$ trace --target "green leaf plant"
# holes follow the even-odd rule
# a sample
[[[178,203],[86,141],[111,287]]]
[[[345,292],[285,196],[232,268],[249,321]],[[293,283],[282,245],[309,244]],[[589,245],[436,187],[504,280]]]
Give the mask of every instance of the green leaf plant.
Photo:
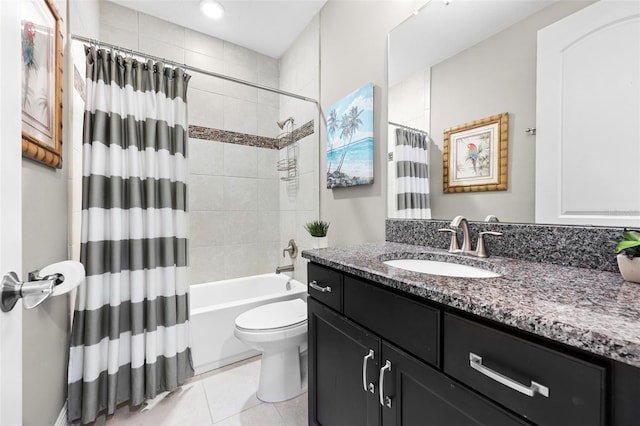
[[[623,233],[623,239],[617,242],[616,249],[616,253],[621,253],[625,254],[629,258],[640,257],[640,232],[632,230],[625,230]]]
[[[304,226],[311,236],[316,237],[326,237],[328,229],[330,224],[327,222],[319,220],[314,220],[316,221],[309,222]]]

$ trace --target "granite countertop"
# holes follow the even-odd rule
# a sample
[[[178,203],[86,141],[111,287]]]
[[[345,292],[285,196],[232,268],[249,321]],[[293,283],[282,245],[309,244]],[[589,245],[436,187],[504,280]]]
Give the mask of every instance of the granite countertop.
[[[566,344],[599,355],[640,368],[640,284],[625,282],[618,273],[497,257],[479,259],[474,257],[448,254],[446,250],[391,242],[382,242],[335,248],[304,250],[302,256],[316,263],[334,268],[409,293]],[[386,266],[382,261],[397,258],[419,258],[443,260],[452,256],[456,258],[456,262],[489,269],[504,274],[497,278],[455,278],[418,273]]]

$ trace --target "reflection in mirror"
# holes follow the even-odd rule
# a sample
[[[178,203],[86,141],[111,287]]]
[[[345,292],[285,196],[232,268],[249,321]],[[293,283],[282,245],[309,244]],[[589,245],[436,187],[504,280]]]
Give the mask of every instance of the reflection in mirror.
[[[536,128],[537,40],[538,31],[595,3],[588,1],[453,1],[447,5],[441,0],[432,0],[389,34],[389,122],[388,217],[409,217],[398,210],[396,149],[396,130],[404,125],[430,134],[428,177],[429,207],[433,218],[447,220],[461,213],[472,220],[482,220],[493,213],[505,222],[535,222],[536,206],[535,196],[536,176],[547,167],[546,163],[539,164],[536,171],[536,141],[544,137],[545,129],[537,128],[537,136],[529,129]],[[509,112],[508,185],[507,191],[473,192],[453,194],[443,194],[442,165],[443,134],[446,129],[505,111]],[[640,153],[637,134],[635,148],[622,154],[638,159]],[[584,167],[595,174],[602,167]],[[586,218],[584,224],[596,223]],[[593,141],[601,147],[603,141]],[[611,225],[621,224],[612,219]]]

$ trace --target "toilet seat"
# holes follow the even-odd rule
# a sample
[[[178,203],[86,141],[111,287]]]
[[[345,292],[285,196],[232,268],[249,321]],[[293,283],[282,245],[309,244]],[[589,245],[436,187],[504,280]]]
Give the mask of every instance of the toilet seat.
[[[237,317],[235,321],[236,328],[246,331],[255,332],[262,332],[282,331],[298,327],[307,322],[307,307],[305,302],[300,299],[294,299],[281,302],[277,302],[257,307],[245,312]]]
[[[297,396],[306,391],[307,387],[302,371],[302,359],[301,352],[307,345],[307,306],[305,301],[301,299],[294,299],[281,302],[276,302],[254,308],[238,316],[235,321],[234,335],[241,341],[251,347],[262,352],[259,384],[255,395],[262,401],[271,403],[287,400]]]

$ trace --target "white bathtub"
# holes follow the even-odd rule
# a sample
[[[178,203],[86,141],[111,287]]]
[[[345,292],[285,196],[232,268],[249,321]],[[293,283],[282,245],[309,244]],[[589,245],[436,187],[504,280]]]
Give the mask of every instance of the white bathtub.
[[[190,322],[192,355],[194,364],[195,374],[199,374],[260,354],[234,337],[235,318],[242,313],[260,305],[296,298],[306,299],[306,285],[283,274],[266,274],[200,284],[190,286]]]

